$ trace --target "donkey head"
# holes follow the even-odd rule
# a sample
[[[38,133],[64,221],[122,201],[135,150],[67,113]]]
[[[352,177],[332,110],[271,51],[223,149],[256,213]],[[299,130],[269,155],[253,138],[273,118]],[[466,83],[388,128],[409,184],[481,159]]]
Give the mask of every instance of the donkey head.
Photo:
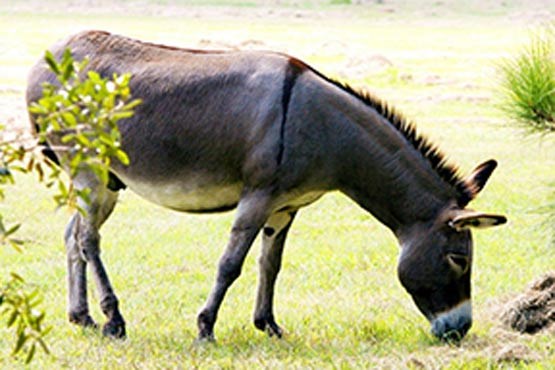
[[[435,219],[412,226],[401,235],[399,235],[402,248],[398,266],[398,275],[402,284],[412,297],[417,306],[430,322],[432,326],[432,333],[441,339],[450,340],[462,339],[472,324],[471,292],[472,239],[470,228],[488,227],[502,224],[507,221],[504,216],[481,213],[464,209],[466,205],[484,186],[496,166],[496,161],[488,161],[478,167],[466,181],[466,188],[470,189],[466,201],[459,200],[440,212]]]

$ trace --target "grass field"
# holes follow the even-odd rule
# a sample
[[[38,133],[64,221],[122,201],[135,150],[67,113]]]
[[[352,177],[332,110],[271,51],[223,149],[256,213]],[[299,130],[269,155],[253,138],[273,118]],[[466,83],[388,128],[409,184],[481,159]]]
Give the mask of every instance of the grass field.
[[[555,332],[522,337],[501,327],[499,312],[535,278],[555,267],[555,230],[537,210],[552,200],[555,177],[555,146],[553,137],[526,136],[495,109],[496,62],[526,42],[531,20],[552,17],[555,7],[547,1],[531,7],[520,1],[416,2],[387,1],[356,6],[332,6],[330,1],[286,1],[278,8],[270,1],[209,1],[210,6],[199,6],[199,1],[123,1],[110,12],[107,1],[73,2],[59,0],[54,2],[10,1],[0,3],[0,120],[20,129],[27,124],[22,100],[27,70],[55,40],[82,29],[103,29],[156,42],[191,47],[276,49],[294,54],[331,76],[368,88],[406,113],[467,173],[481,161],[496,157],[500,166],[472,208],[506,214],[510,224],[497,229],[475,232],[475,256],[473,280],[474,327],[459,347],[439,343],[428,333],[430,328],[396,278],[397,243],[391,233],[341,194],[331,194],[301,212],[290,234],[277,290],[275,309],[278,321],[287,330],[283,340],[270,339],[253,328],[252,319],[256,284],[258,241],[252,249],[240,279],[234,284],[222,306],[216,328],[217,344],[195,345],[197,310],[202,306],[214,279],[216,264],[227,238],[234,213],[208,216],[185,215],[159,208],[126,191],[103,231],[103,256],[128,325],[128,339],[122,342],[103,339],[98,333],[71,326],[66,319],[65,254],[61,234],[70,215],[62,211],[54,212],[50,194],[31,178],[19,177],[0,208],[8,222],[23,221],[20,235],[29,240],[24,253],[0,247],[0,280],[14,270],[43,293],[47,318],[54,331],[47,337],[53,356],[38,356],[29,368],[129,369],[206,368],[391,368],[423,368],[472,369],[519,368],[550,369],[555,367]],[[13,340],[1,324],[0,329],[0,368],[26,367],[9,356]],[[91,285],[91,309],[96,320],[103,321],[95,291]]]

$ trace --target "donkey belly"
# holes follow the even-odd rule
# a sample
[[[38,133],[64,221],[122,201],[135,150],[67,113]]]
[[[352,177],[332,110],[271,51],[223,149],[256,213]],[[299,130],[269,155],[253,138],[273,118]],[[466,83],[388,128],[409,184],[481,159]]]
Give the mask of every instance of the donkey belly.
[[[126,183],[129,188],[146,199],[161,206],[175,210],[185,212],[219,212],[233,209],[238,203],[243,186],[241,183],[212,183],[198,180],[194,181],[159,183],[153,184],[137,182],[126,178]]]

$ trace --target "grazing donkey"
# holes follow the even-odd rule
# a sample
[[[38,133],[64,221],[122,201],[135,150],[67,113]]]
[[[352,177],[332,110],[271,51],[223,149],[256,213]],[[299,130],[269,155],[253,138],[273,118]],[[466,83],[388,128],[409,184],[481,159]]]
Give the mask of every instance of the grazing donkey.
[[[240,274],[245,257],[258,232],[263,230],[259,281],[254,318],[255,327],[278,337],[283,333],[274,318],[273,305],[274,287],[280,267],[286,236],[298,210],[312,203],[329,191],[340,190],[391,229],[402,245],[397,272],[401,282],[432,326],[433,335],[443,338],[462,338],[471,326],[471,286],[472,240],[469,228],[493,226],[507,222],[505,217],[466,210],[465,206],[481,191],[496,166],[494,159],[483,163],[466,179],[459,177],[455,168],[448,166],[437,149],[415,131],[415,127],[381,101],[328,78],[301,61],[283,54],[257,51],[233,52],[191,50],[147,43],[100,31],[78,33],[52,47],[52,51],[58,59],[66,48],[70,48],[76,59],[90,58],[89,68],[105,76],[130,72],[132,93],[143,101],[132,118],[121,121],[122,146],[130,158],[130,166],[113,163],[110,185],[106,188],[92,173],[81,173],[73,181],[77,189],[89,188],[91,201],[83,206],[85,214],[76,213],[70,221],[65,234],[69,280],[69,320],[82,326],[94,326],[87,303],[86,264],[90,266],[100,293],[100,305],[108,320],[102,330],[106,336],[125,337],[125,324],[118,308],[118,302],[100,258],[99,229],[112,212],[120,189],[127,187],[155,203],[175,210],[187,212],[216,212],[237,209],[228,244],[220,260],[215,284],[198,316],[199,339],[213,339],[213,330],[219,308],[229,287]],[[39,100],[45,80],[54,83],[54,77],[41,60],[30,73],[27,95],[28,103]]]

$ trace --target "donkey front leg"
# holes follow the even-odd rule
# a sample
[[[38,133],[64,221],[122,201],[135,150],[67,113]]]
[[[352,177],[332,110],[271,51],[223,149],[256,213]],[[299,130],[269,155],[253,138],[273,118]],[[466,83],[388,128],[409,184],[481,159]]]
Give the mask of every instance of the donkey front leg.
[[[278,213],[270,216],[263,229],[263,235],[262,248],[259,263],[259,282],[254,317],[254,323],[257,328],[262,331],[266,331],[270,336],[274,335],[281,338],[283,331],[275,322],[273,311],[273,300],[275,283],[280,270],[284,245],[288,233],[297,211],[289,213]]]
[[[69,317],[71,322],[86,326],[95,325],[89,314],[87,299],[86,280],[86,264],[90,264],[92,274],[99,292],[101,309],[108,319],[103,328],[103,335],[121,338],[125,336],[125,323],[119,311],[117,300],[100,257],[100,237],[99,230],[101,226],[111,213],[117,200],[117,193],[104,189],[93,188],[90,203],[81,204],[84,214],[76,213],[71,220],[66,233],[66,242],[68,257],[69,307]]]
[[[231,285],[239,276],[241,272],[242,266],[249,249],[266,219],[268,214],[269,197],[264,193],[260,191],[254,193],[250,193],[242,197],[238,207],[237,213],[227,246],[219,262],[216,281],[204,307],[197,316],[198,331],[199,329],[198,340],[214,340],[213,328],[217,318],[217,314],[227,290]]]

